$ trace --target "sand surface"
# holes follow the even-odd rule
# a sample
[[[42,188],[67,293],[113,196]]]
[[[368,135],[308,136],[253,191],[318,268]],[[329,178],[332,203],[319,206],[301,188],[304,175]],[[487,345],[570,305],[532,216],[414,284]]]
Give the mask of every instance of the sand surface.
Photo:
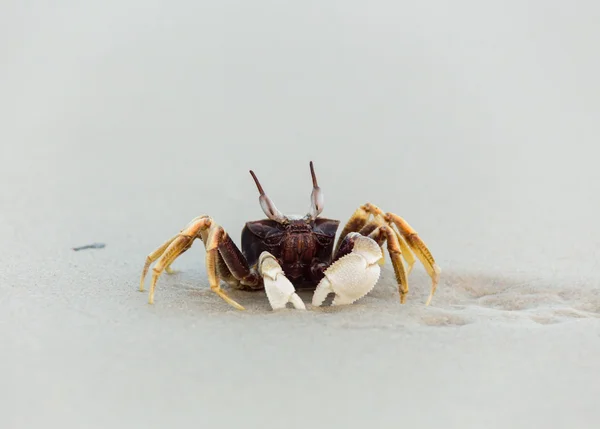
[[[239,428],[600,428],[600,257],[598,141],[600,134],[600,64],[595,54],[600,8],[593,2],[444,2],[297,2],[157,2],[125,1],[86,3],[9,2],[0,15],[0,349],[0,428]],[[199,242],[173,265],[177,273],[161,277],[153,307],[137,289],[145,255],[199,214],[210,213],[238,241],[243,222],[263,217],[248,169],[254,169],[281,211],[303,214],[309,207],[311,158],[327,200],[323,215],[345,221],[359,204],[370,201],[406,217],[430,247],[444,273],[431,308],[423,306],[430,283],[421,265],[411,273],[408,305],[399,304],[389,260],[378,287],[368,296],[350,307],[271,312],[263,293],[230,292],[248,311],[234,311],[207,289],[203,246]],[[71,247],[102,241],[106,248],[73,252]]]

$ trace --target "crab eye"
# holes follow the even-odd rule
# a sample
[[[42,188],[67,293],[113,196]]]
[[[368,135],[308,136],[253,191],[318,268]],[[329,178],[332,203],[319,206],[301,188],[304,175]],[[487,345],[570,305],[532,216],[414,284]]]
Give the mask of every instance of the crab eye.
[[[312,160],[310,163],[310,167],[313,185],[313,189],[311,195],[311,210],[309,215],[313,220],[317,218],[319,214],[323,211],[324,205],[324,200],[323,193],[318,185],[318,184]]]
[[[311,198],[312,208],[311,213],[315,218],[323,211],[324,205],[324,198],[323,193],[319,187],[314,187],[311,194]]]
[[[251,169],[250,172],[254,180],[260,194],[259,199],[260,204],[263,211],[268,218],[277,222],[282,223],[286,222],[286,218],[275,206],[273,202],[266,194],[263,189],[254,172]]]
[[[258,198],[262,209],[265,214],[269,219],[277,221],[284,216],[280,213],[277,209],[272,201],[266,195],[262,195]]]

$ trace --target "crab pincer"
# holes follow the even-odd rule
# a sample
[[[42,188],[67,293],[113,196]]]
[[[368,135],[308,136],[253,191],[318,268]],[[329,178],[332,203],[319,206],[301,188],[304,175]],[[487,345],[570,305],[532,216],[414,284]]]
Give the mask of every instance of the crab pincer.
[[[281,267],[273,255],[266,251],[261,253],[259,260],[259,271],[263,278],[264,288],[270,304],[273,310],[284,309],[289,302],[297,309],[306,310],[305,306],[303,302],[297,294],[295,289],[291,282],[286,277]]]
[[[320,306],[331,292],[336,295],[331,305],[344,305],[351,304],[368,294],[374,287],[380,277],[380,267],[378,263],[383,257],[382,249],[374,240],[357,233],[350,233],[347,238],[353,241],[352,251],[336,261],[325,271],[324,276],[315,289],[312,301],[312,306]]]

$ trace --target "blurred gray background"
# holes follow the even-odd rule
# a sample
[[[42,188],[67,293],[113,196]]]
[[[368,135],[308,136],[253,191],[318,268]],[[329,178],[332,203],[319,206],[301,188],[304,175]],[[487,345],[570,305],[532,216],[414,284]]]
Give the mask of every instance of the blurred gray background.
[[[492,405],[514,397],[500,383],[535,373],[539,361],[498,376],[499,389],[478,405],[479,390],[465,387],[460,396],[451,394],[454,385],[473,386],[490,372],[476,350],[497,357],[497,343],[473,345],[463,327],[452,340],[473,372],[457,375],[454,351],[442,353],[446,375],[429,378],[406,409],[395,399],[399,384],[408,403],[422,381],[414,368],[394,373],[396,354],[374,348],[391,340],[386,330],[338,332],[324,315],[272,318],[256,297],[241,297],[258,303],[255,317],[237,315],[207,292],[201,243],[174,263],[181,273],[160,280],[155,308],[135,291],[145,255],[199,214],[209,213],[237,239],[245,221],[263,217],[248,169],[253,168],[282,212],[305,213],[311,189],[308,161],[313,159],[326,200],[324,215],[345,221],[359,204],[370,201],[403,216],[423,237],[445,273],[561,285],[573,291],[598,286],[600,174],[597,167],[600,102],[600,57],[598,53],[600,6],[593,1],[368,1],[217,1],[120,1],[3,1],[0,11],[0,337],[5,350],[1,355],[3,427],[18,428],[61,422],[67,427],[131,427],[137,425],[221,422],[267,428],[267,415],[283,417],[268,400],[289,398],[299,420],[288,420],[290,427],[315,425],[310,412],[328,422],[321,398],[337,410],[346,405],[361,410],[369,428],[409,423],[422,427],[465,427],[463,417],[470,416],[486,427],[526,421],[533,424],[557,423],[556,417],[542,411],[566,400],[564,388],[579,380],[585,385],[589,372],[563,378],[556,386],[547,386],[566,360],[531,380],[532,394],[561,391],[530,413],[519,400],[506,412]],[[548,331],[534,334],[501,331],[507,343],[524,344],[503,361],[518,362],[537,337],[560,344]],[[401,333],[399,343],[441,351],[428,340],[448,341],[447,331],[431,330]],[[345,385],[344,392],[380,391],[385,399],[356,403],[336,389],[337,378],[364,380],[366,386]],[[268,381],[269,360],[280,353],[279,376],[294,368],[309,378],[286,389],[284,380]],[[428,281],[416,267],[414,305],[427,293]],[[99,241],[108,244],[104,250],[73,253],[70,247]],[[426,403],[438,388],[455,399],[446,405]],[[319,350],[328,357],[326,369],[310,378]],[[587,428],[593,407],[568,416]],[[598,351],[597,323],[587,333],[586,346]],[[336,421],[349,427],[361,421],[342,413]],[[354,359],[340,365],[329,358],[346,353]],[[181,293],[182,283],[193,291],[204,287],[202,294]],[[423,363],[423,352],[413,352],[414,364]],[[163,413],[144,414],[142,403]],[[488,334],[482,328],[473,332],[476,339]]]
[[[430,244],[443,266],[561,274],[569,268],[579,275],[593,275],[600,231],[591,224],[597,218],[599,185],[595,148],[600,129],[600,58],[596,53],[600,8],[593,2],[532,1],[528,2],[292,2],[10,2],[3,5],[1,86],[3,207],[34,213],[36,225],[44,223],[44,241],[102,239],[88,232],[92,227],[110,238],[129,233],[139,239],[157,229],[162,237],[200,213],[209,212],[231,230],[241,229],[242,221],[262,216],[248,170],[254,168],[282,211],[306,211],[310,189],[307,161],[314,160],[328,200],[325,215],[345,220],[359,203],[369,200],[406,217]],[[48,227],[56,222],[69,225],[69,233]]]

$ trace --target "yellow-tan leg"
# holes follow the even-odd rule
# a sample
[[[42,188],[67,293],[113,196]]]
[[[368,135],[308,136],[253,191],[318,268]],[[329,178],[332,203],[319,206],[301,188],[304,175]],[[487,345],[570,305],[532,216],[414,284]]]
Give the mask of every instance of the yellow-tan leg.
[[[180,255],[190,247],[195,237],[179,235],[168,246],[162,255],[161,255],[153,269],[153,273],[149,296],[149,303],[154,304],[154,292],[158,279],[167,266],[168,266]]]
[[[161,256],[162,256],[165,251],[168,247],[179,235],[176,235],[165,242],[155,250],[147,256],[141,277],[139,290],[143,292],[144,288],[145,278],[149,269],[150,265]]]
[[[186,236],[194,238],[200,237],[201,232],[208,228],[212,222],[208,216],[200,216],[195,218],[178,234],[169,239],[147,256],[140,281],[140,291],[144,291],[145,278],[151,264],[165,254],[175,240],[182,236]],[[163,268],[169,273],[170,269],[170,263]],[[180,254],[181,250],[177,253]]]
[[[384,217],[389,222],[395,225],[398,229],[402,237],[405,239],[409,246],[423,265],[431,278],[432,282],[431,291],[425,305],[429,305],[436,291],[441,271],[440,267],[437,265],[431,253],[426,245],[413,228],[401,217],[393,213],[386,213]]]
[[[239,310],[245,310],[245,308],[227,295],[221,288],[217,269],[218,259],[218,245],[220,240],[224,233],[223,228],[215,226],[210,229],[206,242],[206,268],[211,290],[228,303]]]
[[[376,227],[388,222],[385,218],[383,211],[378,207],[370,203],[366,203],[358,208],[350,218],[342,230],[335,249],[334,256],[338,252],[340,245],[349,232],[360,232],[365,229],[369,234]],[[415,257],[407,244],[395,228],[392,228],[398,238],[398,242],[404,259],[408,265],[407,274],[411,272],[415,262]]]
[[[380,208],[375,205],[370,203],[366,203],[358,208],[350,218],[343,229],[337,244],[335,252],[337,252],[341,243],[347,234],[351,232],[357,232],[371,225],[380,225],[382,221],[389,225],[397,240],[395,240],[402,256],[406,262],[408,266],[407,270],[402,266],[405,272],[405,278],[411,272],[415,262],[415,255],[423,265],[432,280],[432,285],[430,294],[426,302],[426,306],[430,304],[437,287],[441,270],[435,261],[431,253],[425,244],[420,238],[414,229],[401,217],[393,213],[384,213]],[[394,267],[398,280],[397,263]],[[408,283],[406,282],[406,291],[408,291]],[[373,221],[370,221],[372,215]]]
[[[402,255],[407,264],[407,275],[409,275],[413,268],[416,261],[415,257],[410,248],[402,236],[396,230],[392,228],[398,240],[398,243],[402,253]]]
[[[172,272],[170,268],[175,259],[187,250],[192,244],[195,239],[200,238],[205,243],[206,251],[206,268],[210,286],[213,291],[232,306],[238,309],[243,310],[242,306],[230,298],[220,287],[220,281],[217,270],[218,258],[218,250],[219,240],[224,236],[224,232],[223,228],[214,223],[210,217],[206,216],[201,216],[194,219],[177,235],[168,240],[151,253],[146,259],[140,283],[140,290],[143,290],[144,282],[150,265],[155,261],[157,261],[153,269],[153,273],[149,295],[149,303],[154,304],[154,294],[157,282],[163,271]]]
[[[339,237],[334,251],[334,255],[338,253],[340,246],[344,239],[349,233],[353,232],[357,232],[367,225],[370,215],[364,204],[358,208],[352,215],[347,222],[342,231]]]
[[[387,249],[391,259],[399,289],[400,299],[401,304],[404,304],[409,290],[408,286],[407,273],[402,258],[402,252],[396,232],[393,227],[385,225],[379,227],[368,236],[379,243],[384,239],[387,241]]]

